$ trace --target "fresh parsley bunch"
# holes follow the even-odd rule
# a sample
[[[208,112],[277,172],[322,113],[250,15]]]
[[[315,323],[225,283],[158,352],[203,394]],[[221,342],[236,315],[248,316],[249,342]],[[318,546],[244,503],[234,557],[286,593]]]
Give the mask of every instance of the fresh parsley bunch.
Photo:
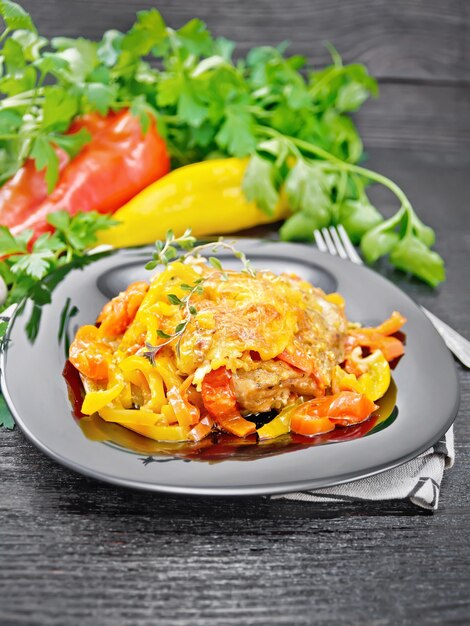
[[[16,237],[4,226],[0,226],[0,276],[8,289],[6,301],[0,304],[0,343],[8,326],[8,319],[1,316],[1,312],[13,304],[24,303],[26,296],[33,301],[32,314],[26,326],[26,331],[30,339],[34,339],[38,330],[43,306],[50,303],[52,290],[71,268],[85,265],[97,257],[87,252],[97,241],[96,233],[117,223],[109,216],[93,212],[81,213],[72,217],[65,211],[58,211],[48,215],[48,221],[54,232],[41,235],[31,244],[32,231],[26,230]]]
[[[314,229],[341,222],[355,243],[360,243],[365,258],[371,263],[386,254],[394,266],[418,276],[433,286],[445,279],[443,259],[430,249],[434,242],[434,232],[420,222],[404,192],[389,179],[360,165],[363,155],[362,141],[350,116],[368,97],[377,95],[377,84],[362,64],[344,64],[338,53],[331,47],[332,64],[320,70],[309,69],[303,56],[286,56],[286,46],[253,48],[244,59],[232,60],[234,44],[223,38],[213,38],[203,22],[195,18],[176,31],[166,25],[157,9],[139,12],[135,23],[128,32],[106,31],[99,42],[59,37],[49,41],[38,34],[29,14],[11,0],[0,0],[0,12],[6,27],[0,38],[0,92],[4,96],[0,103],[0,183],[14,174],[28,156],[34,159],[38,169],[46,168],[49,189],[57,182],[58,166],[54,145],[58,145],[74,156],[89,138],[86,131],[65,135],[74,117],[89,111],[106,112],[128,106],[140,118],[144,130],[149,122],[148,113],[155,115],[173,158],[174,167],[219,156],[251,157],[244,181],[245,194],[267,213],[272,212],[284,190],[293,213],[280,230],[283,240],[312,240]],[[400,199],[400,210],[386,222],[367,197],[367,186],[373,183],[385,185]]]
[[[58,211],[50,214],[47,218],[53,232],[43,234],[31,244],[32,231],[24,230],[20,235],[14,236],[6,226],[0,226],[0,276],[8,288],[7,298],[0,306],[0,350],[3,349],[4,336],[8,323],[8,318],[2,316],[1,312],[13,304],[24,305],[25,298],[29,297],[33,304],[31,315],[26,326],[27,335],[32,340],[36,337],[39,327],[43,306],[51,302],[51,292],[71,268],[84,266],[98,257],[87,252],[97,241],[97,232],[110,227],[117,223],[109,216],[94,212],[80,213],[72,217],[65,211]],[[0,427],[13,428],[14,423],[3,398],[0,393]]]

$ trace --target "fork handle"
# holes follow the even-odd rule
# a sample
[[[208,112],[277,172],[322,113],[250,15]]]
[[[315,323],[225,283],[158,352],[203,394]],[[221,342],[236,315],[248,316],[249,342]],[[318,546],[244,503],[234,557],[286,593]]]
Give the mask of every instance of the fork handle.
[[[431,322],[444,341],[451,352],[468,368],[470,368],[470,342],[456,331],[424,307],[420,306],[421,309]]]

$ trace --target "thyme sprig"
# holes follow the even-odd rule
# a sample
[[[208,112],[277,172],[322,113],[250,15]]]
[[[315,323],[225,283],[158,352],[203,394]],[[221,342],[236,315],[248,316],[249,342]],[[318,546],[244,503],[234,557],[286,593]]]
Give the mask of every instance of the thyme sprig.
[[[149,270],[155,269],[158,265],[162,265],[166,266],[173,261],[177,259],[183,263],[191,258],[198,258],[202,257],[201,252],[209,250],[215,254],[222,249],[228,250],[233,256],[241,261],[243,266],[242,272],[246,273],[253,277],[257,274],[251,263],[244,253],[235,247],[235,242],[226,241],[223,237],[219,237],[216,241],[197,244],[196,238],[192,235],[192,231],[188,227],[181,237],[175,237],[174,233],[171,229],[167,231],[166,239],[156,241],[152,261],[148,262],[145,267]],[[222,271],[222,264],[218,258],[211,256],[208,260],[213,267]],[[184,249],[185,253],[180,252]]]
[[[147,350],[143,355],[155,366],[155,357],[162,348],[177,339],[176,350],[179,357],[182,337],[190,321],[196,316],[198,312],[195,306],[190,302],[194,294],[203,295],[203,283],[213,276],[215,272],[204,278],[197,279],[192,286],[184,283],[179,287],[188,294],[181,299],[175,294],[167,294],[170,304],[177,305],[183,310],[183,319],[176,327],[173,333],[170,334],[160,329],[157,330],[157,336],[165,340],[165,341],[155,346],[146,341],[146,346]]]
[[[177,259],[181,262],[202,258],[202,252],[209,251],[216,253],[222,249],[230,251],[234,257],[240,260],[243,266],[242,272],[254,277],[257,273],[250,261],[242,251],[236,249],[234,242],[227,242],[221,237],[216,241],[196,245],[198,241],[192,235],[191,229],[187,229],[181,237],[176,237],[172,230],[168,231],[165,241],[156,241],[152,260],[144,266],[150,270],[154,269],[159,265],[167,266]],[[179,306],[183,313],[183,319],[177,325],[172,333],[168,333],[160,329],[157,330],[157,336],[165,341],[155,346],[147,341],[145,345],[147,349],[143,354],[154,366],[155,358],[159,351],[176,340],[176,351],[179,357],[182,338],[191,320],[199,313],[192,301],[194,295],[202,295],[204,291],[204,284],[219,274],[222,280],[228,279],[221,262],[216,256],[208,256],[207,261],[216,270],[204,277],[199,278],[192,284],[181,283],[178,287],[187,294],[181,298],[173,293],[168,294],[167,298],[170,304]]]

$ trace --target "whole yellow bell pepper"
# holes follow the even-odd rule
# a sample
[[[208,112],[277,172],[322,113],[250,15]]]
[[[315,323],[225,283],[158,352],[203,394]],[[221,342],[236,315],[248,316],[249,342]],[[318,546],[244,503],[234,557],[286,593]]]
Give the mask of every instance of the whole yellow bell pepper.
[[[186,228],[192,228],[192,235],[199,236],[232,232],[262,224],[275,222],[288,216],[287,204],[281,193],[281,199],[273,214],[269,216],[262,212],[254,203],[247,200],[242,189],[242,181],[249,159],[228,158],[224,159],[205,161],[178,168],[149,186],[137,195],[115,213],[113,217],[121,223],[99,234],[99,243],[122,247],[152,243],[156,240],[165,238],[167,232],[170,228],[178,235],[182,234]]]

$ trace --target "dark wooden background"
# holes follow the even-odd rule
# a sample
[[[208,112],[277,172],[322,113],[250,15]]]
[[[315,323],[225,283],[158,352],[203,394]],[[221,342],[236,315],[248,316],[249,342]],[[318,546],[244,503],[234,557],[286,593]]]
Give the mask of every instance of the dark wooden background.
[[[141,625],[276,624],[470,624],[470,502],[469,491],[470,449],[470,374],[458,365],[462,386],[462,405],[456,424],[457,464],[444,480],[439,511],[433,516],[401,502],[316,505],[260,499],[192,498],[134,492],[96,483],[55,465],[28,443],[18,431],[0,433],[0,624],[115,626],[119,624]],[[201,0],[197,3],[165,0],[157,5],[170,25],[177,27],[195,15],[205,20],[216,33],[239,41],[241,54],[253,45],[292,41],[291,51],[307,54],[312,63],[320,65],[328,59],[323,43],[330,40],[348,61],[364,61],[381,82],[381,97],[365,106],[357,117],[370,158],[369,165],[387,174],[404,187],[421,216],[437,230],[438,249],[447,261],[448,280],[437,292],[399,274],[388,273],[406,292],[470,337],[470,200],[470,3],[466,0],[237,0]],[[24,3],[44,34],[97,37],[107,28],[128,29],[136,10],[157,4],[141,0],[29,0]],[[386,213],[392,208],[390,195],[377,189],[374,199]]]

